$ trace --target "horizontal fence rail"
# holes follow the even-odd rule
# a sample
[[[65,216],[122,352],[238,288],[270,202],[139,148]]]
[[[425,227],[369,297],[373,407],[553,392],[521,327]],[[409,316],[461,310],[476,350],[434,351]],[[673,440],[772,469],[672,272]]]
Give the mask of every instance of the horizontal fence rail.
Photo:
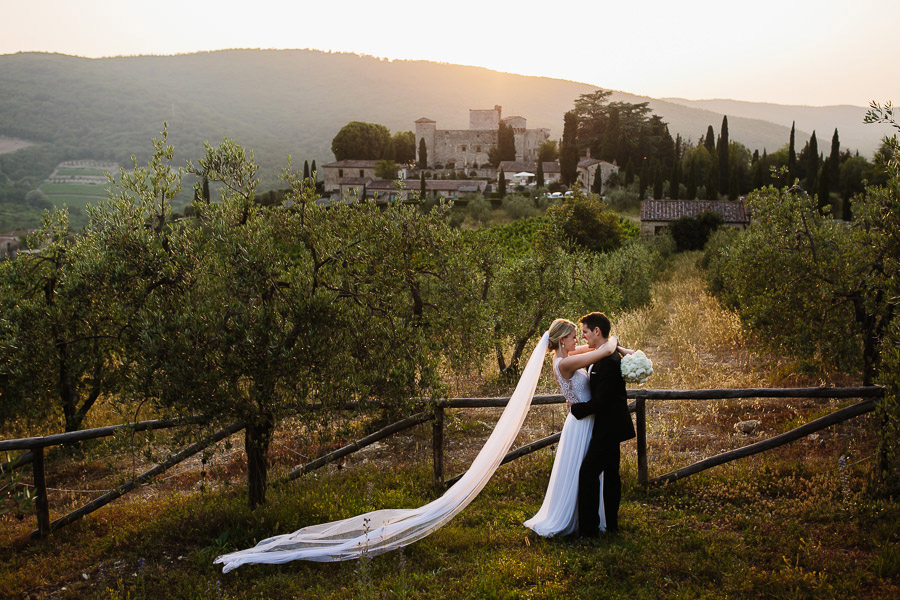
[[[838,423],[873,411],[879,398],[883,397],[885,389],[875,386],[839,388],[822,387],[679,390],[628,389],[629,410],[636,415],[638,480],[641,485],[669,483],[718,465],[776,448]],[[795,398],[830,399],[859,398],[864,400],[777,436],[708,458],[649,480],[646,435],[646,401],[746,399],[751,398]],[[65,516],[50,522],[44,463],[44,448],[115,435],[119,432],[148,431],[209,422],[205,416],[147,421],[37,437],[0,441],[0,451],[27,450],[24,454],[0,466],[0,473],[31,463],[34,475],[35,509],[38,525],[31,537],[41,537],[98,509],[209,446],[243,429],[246,425],[241,422],[233,423],[173,455],[155,467]],[[435,489],[439,491],[456,482],[462,475],[444,481],[444,417],[446,409],[503,408],[510,402],[508,397],[423,399],[416,405],[423,410],[296,468],[275,484],[286,483],[362,449],[378,441],[425,422],[432,421],[432,439]],[[502,460],[503,464],[557,443],[562,433],[556,433],[510,451]],[[549,405],[565,403],[563,395],[535,395],[531,405]],[[381,406],[376,402],[343,404],[339,409],[348,410]]]

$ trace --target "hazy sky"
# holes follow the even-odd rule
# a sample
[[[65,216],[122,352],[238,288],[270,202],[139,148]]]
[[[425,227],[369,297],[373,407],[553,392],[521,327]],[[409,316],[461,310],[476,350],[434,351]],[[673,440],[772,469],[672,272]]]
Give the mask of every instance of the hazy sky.
[[[404,0],[293,0],[147,0],[0,0],[0,54],[28,51],[48,51],[88,57],[146,54],[170,54],[230,48],[303,48],[360,53],[393,59],[417,59],[485,67],[506,72],[562,78],[651,97],[724,98],[761,102],[816,105],[847,104],[866,106],[871,100],[900,102],[900,44],[897,39],[900,10],[899,0],[759,0],[739,3],[727,0],[520,0],[516,2]]]

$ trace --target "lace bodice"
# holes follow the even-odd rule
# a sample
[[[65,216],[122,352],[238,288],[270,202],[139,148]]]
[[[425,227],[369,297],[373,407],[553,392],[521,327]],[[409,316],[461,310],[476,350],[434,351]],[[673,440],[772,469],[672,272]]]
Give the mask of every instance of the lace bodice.
[[[562,394],[567,401],[575,403],[590,400],[590,395],[589,380],[588,375],[585,369],[577,369],[569,380],[565,379],[559,371],[558,364],[561,358],[557,358],[554,362],[554,372]]]

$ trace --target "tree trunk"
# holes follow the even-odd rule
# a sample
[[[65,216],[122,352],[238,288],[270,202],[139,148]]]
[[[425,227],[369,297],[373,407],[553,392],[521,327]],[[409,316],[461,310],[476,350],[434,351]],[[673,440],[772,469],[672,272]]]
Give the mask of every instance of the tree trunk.
[[[255,422],[246,426],[245,433],[245,450],[248,462],[248,502],[251,509],[264,504],[267,484],[267,456],[274,428],[274,422],[270,415],[266,415]]]

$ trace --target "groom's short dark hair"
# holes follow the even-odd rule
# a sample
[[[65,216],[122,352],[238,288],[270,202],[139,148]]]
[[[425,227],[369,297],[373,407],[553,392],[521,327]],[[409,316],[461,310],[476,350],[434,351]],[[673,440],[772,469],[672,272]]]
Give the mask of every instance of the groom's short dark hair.
[[[591,331],[599,327],[603,337],[608,339],[611,329],[611,323],[608,317],[603,312],[593,312],[583,316],[579,319],[579,323],[586,325]]]

